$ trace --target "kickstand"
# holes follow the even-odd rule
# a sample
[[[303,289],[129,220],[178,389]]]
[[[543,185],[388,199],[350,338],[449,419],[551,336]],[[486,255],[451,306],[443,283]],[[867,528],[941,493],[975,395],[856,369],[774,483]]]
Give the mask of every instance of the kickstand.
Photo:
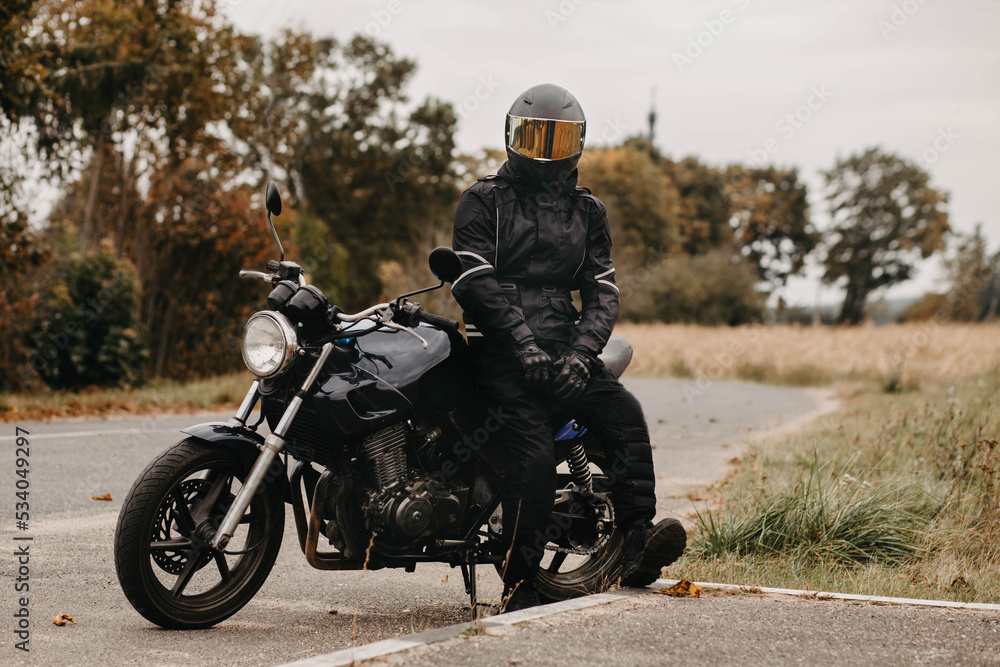
[[[460,565],[466,592],[470,597],[470,607],[472,611],[472,620],[478,620],[477,604],[476,555],[474,552],[469,552],[466,557],[466,561]]]

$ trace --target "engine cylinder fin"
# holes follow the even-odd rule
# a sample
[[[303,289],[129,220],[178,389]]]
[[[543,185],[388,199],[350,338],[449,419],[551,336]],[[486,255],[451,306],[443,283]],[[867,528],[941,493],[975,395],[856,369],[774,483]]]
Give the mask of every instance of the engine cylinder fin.
[[[373,466],[376,480],[381,489],[386,489],[403,480],[407,471],[407,464],[404,446],[406,439],[406,432],[403,425],[398,425],[378,432],[369,437],[364,444],[364,452]]]

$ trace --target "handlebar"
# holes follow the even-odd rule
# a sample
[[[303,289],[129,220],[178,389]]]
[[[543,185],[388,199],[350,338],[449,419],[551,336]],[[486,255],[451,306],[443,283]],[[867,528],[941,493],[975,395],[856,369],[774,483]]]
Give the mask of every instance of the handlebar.
[[[423,311],[420,316],[421,321],[425,322],[433,326],[446,330],[458,331],[460,327],[460,323],[457,321],[446,317]]]
[[[383,303],[372,306],[365,310],[355,314],[338,313],[337,318],[342,322],[347,322],[352,323],[370,317],[376,313],[376,312],[384,310],[391,305],[388,303]]]

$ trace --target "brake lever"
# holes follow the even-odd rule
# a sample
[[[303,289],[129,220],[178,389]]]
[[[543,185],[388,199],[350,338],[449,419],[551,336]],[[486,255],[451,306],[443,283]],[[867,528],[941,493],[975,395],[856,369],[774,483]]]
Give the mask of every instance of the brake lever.
[[[253,270],[240,270],[239,275],[240,278],[258,278],[268,282],[272,282],[276,276],[273,274],[269,274]]]
[[[408,333],[416,338],[421,342],[423,349],[428,349],[428,343],[425,339],[410,328],[403,326],[391,321],[386,322],[382,322],[381,325],[387,328]]]

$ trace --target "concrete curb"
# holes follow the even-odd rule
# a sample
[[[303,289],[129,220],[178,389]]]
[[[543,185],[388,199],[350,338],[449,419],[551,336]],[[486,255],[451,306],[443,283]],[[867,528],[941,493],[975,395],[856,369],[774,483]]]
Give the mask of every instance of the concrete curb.
[[[468,631],[476,629],[476,623],[471,621],[414,634],[407,637],[390,639],[350,648],[285,664],[278,667],[336,667],[345,666],[461,636]],[[622,589],[611,592],[572,599],[490,617],[482,620],[479,626],[485,629],[508,626],[571,611],[597,606],[647,593],[647,589]]]
[[[476,623],[470,621],[410,635],[404,638],[394,638],[283,664],[278,667],[342,667],[462,636],[466,632],[476,629]],[[486,618],[480,622],[480,627],[485,629],[508,626],[576,610],[593,607],[658,591],[676,584],[678,580],[659,579],[648,588],[638,589],[621,589],[606,593],[577,598]],[[694,582],[704,589],[749,591],[826,600],[854,601],[881,604],[934,607],[1000,612],[1000,604],[972,603],[846,594],[788,589],[754,587],[731,584],[719,584],[707,582]]]

